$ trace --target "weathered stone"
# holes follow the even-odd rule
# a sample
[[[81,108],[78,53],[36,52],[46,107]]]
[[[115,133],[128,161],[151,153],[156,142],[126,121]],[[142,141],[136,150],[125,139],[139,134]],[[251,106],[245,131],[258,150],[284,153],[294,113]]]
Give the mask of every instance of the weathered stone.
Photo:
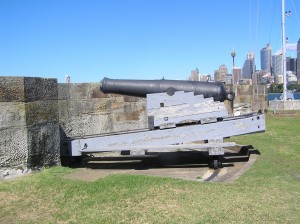
[[[4,167],[0,169],[0,180],[5,179],[9,179],[14,178],[28,174],[29,174],[33,171],[32,170],[22,166],[16,166],[12,167]]]
[[[129,96],[124,95],[123,98],[124,98],[124,102],[145,102],[146,104],[146,98],[135,97]]]
[[[15,170],[19,173],[20,166],[24,171],[31,167],[55,164],[59,164],[59,134],[57,98],[57,83],[56,79],[50,79],[26,77],[0,77],[0,163],[0,167],[5,167],[6,170]]]
[[[25,106],[23,102],[1,102],[0,111],[0,129],[4,129],[12,127],[24,127],[26,124],[26,119]]]
[[[50,122],[45,124],[40,125],[36,125],[27,129],[28,145],[28,159],[27,163],[29,168],[40,167],[45,166],[56,165],[60,165],[59,144],[60,140],[59,131],[59,126],[57,122],[53,123]]]
[[[58,111],[59,115],[58,115],[60,123],[61,122],[65,122],[67,121],[69,117],[68,110],[68,101],[66,100],[58,100],[57,107],[58,105]]]
[[[61,128],[61,136],[64,136],[64,139],[61,139],[62,142],[65,138],[72,137],[76,137],[90,135],[94,135],[113,132],[113,125],[112,118],[110,114],[104,115],[96,115],[82,114],[81,116],[68,118],[68,120],[64,122],[60,122]]]
[[[252,86],[253,90],[253,95],[258,95],[267,96],[267,90],[265,85],[254,85]]]
[[[239,85],[241,86],[237,86],[237,89],[238,95],[252,95],[252,86],[250,85]]]
[[[27,131],[26,127],[9,127],[11,128],[0,129],[0,167],[7,167],[22,166],[26,167],[27,163],[27,155],[28,157],[27,148],[28,145],[27,140]]]
[[[26,118],[26,124],[27,126],[45,123],[54,122],[58,122],[58,104],[57,100],[49,100],[45,101],[41,101],[29,102],[25,104]]]
[[[285,101],[281,100],[273,101],[275,100],[271,101],[270,100],[269,109],[274,110],[274,109],[276,105],[276,110],[300,110],[300,100],[287,100]]]
[[[141,98],[135,97],[131,97],[118,94],[104,94],[104,93],[100,91],[100,82],[98,83],[63,83],[58,85],[58,99],[61,100],[66,100],[73,99],[77,100],[82,99],[88,99],[119,98],[123,98],[122,101],[126,101],[128,98],[128,102],[134,101],[134,102]]]
[[[0,102],[7,102],[20,101],[18,102],[24,101],[24,77],[0,77]]]
[[[70,83],[59,83],[58,86],[58,100],[69,100],[70,98],[70,88],[74,85]]]
[[[59,116],[61,128],[61,134],[62,140],[71,137],[75,137],[89,135],[95,135],[120,131],[124,131],[137,129],[141,129],[147,127],[146,102],[144,98],[132,97],[115,94],[103,94],[100,90],[100,83],[87,83],[83,84],[59,84],[58,88],[59,90],[59,95],[65,92],[65,95],[70,94],[68,97],[59,96],[60,100],[59,104]]]
[[[41,100],[57,100],[58,96],[57,84],[57,80],[55,79],[50,79],[31,77],[24,77],[24,83],[25,101],[28,102],[36,101]]]
[[[252,100],[252,95],[240,95],[239,100],[240,98],[240,101],[244,103],[248,103],[251,104]]]

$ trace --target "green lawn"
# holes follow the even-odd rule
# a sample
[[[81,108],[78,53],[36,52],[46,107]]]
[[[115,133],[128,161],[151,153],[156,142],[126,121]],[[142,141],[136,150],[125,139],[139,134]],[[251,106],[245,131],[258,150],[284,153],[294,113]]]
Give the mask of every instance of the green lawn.
[[[88,182],[69,180],[62,177],[68,173],[73,172],[73,169],[62,167],[52,168],[11,181],[0,181],[0,223],[300,223],[300,111],[293,114],[267,115],[267,129],[265,133],[238,137],[230,139],[241,144],[251,144],[262,153],[259,158],[249,171],[244,174],[236,181],[232,183],[213,183],[188,181],[166,178],[126,175],[122,174],[109,176],[94,182]]]

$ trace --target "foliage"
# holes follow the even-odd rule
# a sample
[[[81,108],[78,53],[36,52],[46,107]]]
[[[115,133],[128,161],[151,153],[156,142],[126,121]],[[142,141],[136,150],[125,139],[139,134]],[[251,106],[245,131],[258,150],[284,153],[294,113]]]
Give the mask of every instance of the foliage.
[[[288,89],[294,92],[300,92],[300,84],[291,84],[287,86]]]
[[[41,172],[11,181],[0,181],[0,223],[298,223],[300,219],[300,153],[299,149],[300,135],[300,112],[294,113],[290,112],[286,114],[267,114],[267,131],[263,133],[242,136],[231,139],[241,144],[251,144],[262,153],[258,160],[247,173],[243,174],[241,178],[231,184],[219,183],[210,183],[163,178],[119,174],[106,177],[93,182],[87,182],[64,179],[65,174],[73,172],[73,168],[57,167],[46,169]]]
[[[270,93],[283,93],[283,84],[278,84],[272,83],[269,88],[268,91]]]
[[[283,91],[283,84],[278,84],[272,83],[270,86],[270,88],[268,90],[269,93],[282,93]],[[287,84],[287,89],[292,91],[295,92],[300,92],[300,84],[289,84],[288,86]]]

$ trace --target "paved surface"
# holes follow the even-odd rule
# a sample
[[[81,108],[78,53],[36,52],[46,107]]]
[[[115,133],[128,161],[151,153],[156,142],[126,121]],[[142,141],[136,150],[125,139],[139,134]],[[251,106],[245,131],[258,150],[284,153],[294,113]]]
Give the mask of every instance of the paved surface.
[[[149,157],[138,157],[122,156],[115,154],[102,155],[94,158],[97,161],[89,161],[82,167],[78,168],[72,173],[65,177],[69,179],[88,181],[94,181],[109,175],[121,173],[139,175],[145,175],[176,178],[188,180],[201,181],[209,181],[228,182],[233,181],[250,168],[257,158],[257,151],[246,148],[239,148],[234,151],[225,150],[226,151],[223,161],[223,168],[215,170],[208,167],[209,158],[206,152],[191,151],[154,153],[150,153]]]

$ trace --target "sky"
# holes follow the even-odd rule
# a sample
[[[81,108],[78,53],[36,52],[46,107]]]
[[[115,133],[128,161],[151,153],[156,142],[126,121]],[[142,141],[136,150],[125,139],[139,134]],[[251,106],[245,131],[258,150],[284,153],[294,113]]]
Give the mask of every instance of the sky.
[[[242,67],[248,52],[252,50],[255,54],[257,69],[260,69],[260,50],[270,42],[273,54],[281,48],[281,0],[120,0],[0,0],[0,76],[27,76],[51,78],[57,78],[60,83],[65,81],[65,76],[70,74],[71,82],[99,82],[103,77],[126,79],[185,79],[190,75],[191,70],[198,68],[200,74],[213,74],[220,65],[225,64],[231,73],[232,63],[231,50],[236,51],[235,66]],[[296,43],[300,38],[300,0],[285,0],[286,10],[292,12],[290,16],[286,18],[286,35],[291,43]],[[297,57],[295,51],[288,51],[286,55]]]

